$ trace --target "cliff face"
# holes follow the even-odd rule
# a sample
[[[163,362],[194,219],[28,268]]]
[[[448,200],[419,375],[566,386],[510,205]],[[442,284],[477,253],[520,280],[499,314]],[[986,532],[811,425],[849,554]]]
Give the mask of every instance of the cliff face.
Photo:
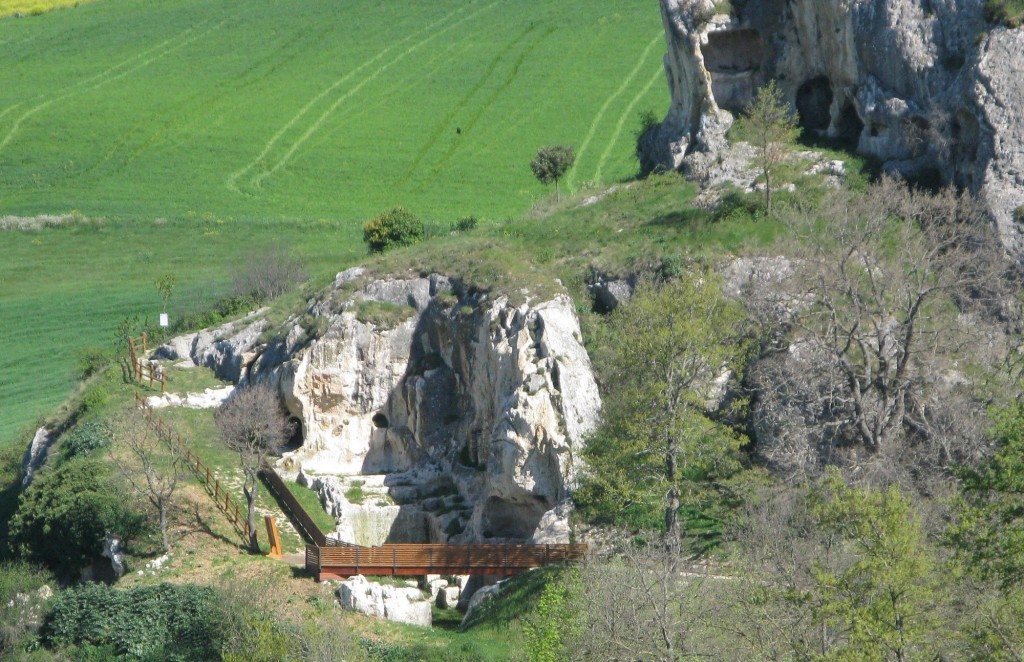
[[[349,521],[340,526],[364,543],[531,538],[546,513],[568,513],[556,507],[567,498],[576,478],[574,460],[586,434],[596,425],[600,401],[571,300],[566,296],[531,305],[512,306],[506,300],[464,295],[456,302],[445,277],[358,282],[359,270],[339,274],[335,292],[310,308],[306,316],[324,320],[325,331],[311,342],[298,322],[286,336],[260,348],[252,331],[236,325],[231,336],[223,339],[214,367],[223,366],[229,376],[244,356],[238,379],[277,383],[290,412],[302,424],[303,444],[285,458],[284,467],[301,473],[345,519],[366,518],[378,532],[369,538]],[[387,503],[345,504],[341,496],[352,479],[340,482],[330,475],[372,475],[358,484],[387,497]],[[403,322],[377,323],[359,320],[360,301],[386,302]],[[210,360],[211,352],[192,342],[190,353],[197,362]]]
[[[1024,29],[993,28],[985,23],[982,0],[733,0],[733,14],[716,16],[709,0],[660,0],[668,47],[665,64],[673,102],[646,155],[649,162],[665,168],[706,168],[721,145],[734,113],[739,112],[766,81],[774,79],[798,113],[804,130],[842,139],[861,153],[882,159],[888,171],[912,175],[936,167],[942,176],[981,195],[993,213],[1006,246],[1019,254],[1024,246],[1012,212],[1024,202],[1024,103]]]

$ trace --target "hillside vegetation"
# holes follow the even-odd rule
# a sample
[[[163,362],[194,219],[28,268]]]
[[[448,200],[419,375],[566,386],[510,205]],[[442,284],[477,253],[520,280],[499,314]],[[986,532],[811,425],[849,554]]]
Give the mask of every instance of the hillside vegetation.
[[[24,19],[0,20],[0,216],[15,215],[0,222],[4,258],[0,265],[0,326],[9,345],[0,360],[0,445],[66,397],[77,353],[89,346],[109,347],[119,322],[132,314],[154,321],[159,301],[152,284],[161,273],[178,276],[171,315],[208,306],[226,291],[232,271],[246,254],[274,242],[294,246],[315,276],[330,276],[365,252],[359,235],[363,220],[398,203],[443,224],[470,213],[485,221],[519,215],[548,192],[530,173],[529,163],[539,145],[571,141],[580,155],[565,188],[625,178],[634,173],[633,136],[639,111],[666,105],[661,66],[663,39],[656,11],[624,0],[607,3],[523,1],[515,3],[409,2],[397,13],[391,5],[368,2],[257,3],[139,2],[111,0]],[[31,216],[70,213],[71,227],[10,231]]]

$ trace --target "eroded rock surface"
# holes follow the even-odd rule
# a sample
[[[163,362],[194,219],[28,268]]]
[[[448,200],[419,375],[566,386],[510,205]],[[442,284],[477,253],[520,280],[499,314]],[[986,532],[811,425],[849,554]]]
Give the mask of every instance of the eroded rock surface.
[[[883,160],[886,171],[913,176],[935,173],[982,196],[995,216],[1004,245],[1019,254],[1024,246],[1012,213],[1024,203],[1024,120],[1020,112],[1024,98],[1024,29],[1011,30],[986,24],[981,0],[732,0],[730,15],[716,15],[710,0],[660,0],[668,48],[665,64],[672,102],[664,120],[645,140],[644,168],[680,169],[705,181],[727,153],[724,137],[733,120],[765,82],[774,79],[799,116],[804,130],[844,141],[858,152]]]

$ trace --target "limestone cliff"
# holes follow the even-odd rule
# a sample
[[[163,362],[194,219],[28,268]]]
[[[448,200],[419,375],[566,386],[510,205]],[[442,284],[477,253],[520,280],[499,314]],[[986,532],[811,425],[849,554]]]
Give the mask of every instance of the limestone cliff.
[[[1024,29],[1010,30],[985,24],[982,0],[733,0],[731,15],[715,14],[711,0],[660,0],[668,47],[665,63],[672,101],[665,119],[648,142],[648,165],[695,170],[711,167],[735,113],[742,109],[761,85],[773,78],[799,113],[804,130],[844,140],[859,152],[882,159],[887,170],[912,175],[936,167],[943,178],[980,194],[993,212],[1005,245],[1019,255],[1024,244],[1012,212],[1024,203],[1024,102]]]
[[[309,307],[304,320],[321,319],[319,336],[312,339],[299,319],[277,339],[261,345],[258,331],[265,323],[254,319],[208,335],[217,341],[181,339],[176,344],[197,362],[204,362],[241,381],[269,381],[279,386],[290,413],[302,424],[303,445],[287,455],[283,465],[317,488],[343,522],[339,530],[361,543],[530,538],[546,513],[565,518],[567,511],[556,507],[566,500],[574,484],[576,458],[585,435],[596,425],[600,401],[571,300],[564,295],[545,302],[512,306],[506,299],[459,291],[443,277],[369,281],[357,269],[339,274],[333,290]],[[343,493],[353,485],[382,496],[364,505],[344,502]],[[390,321],[376,320],[362,313],[364,301],[386,302]],[[368,475],[357,483],[334,476]],[[352,522],[365,518],[364,527]]]

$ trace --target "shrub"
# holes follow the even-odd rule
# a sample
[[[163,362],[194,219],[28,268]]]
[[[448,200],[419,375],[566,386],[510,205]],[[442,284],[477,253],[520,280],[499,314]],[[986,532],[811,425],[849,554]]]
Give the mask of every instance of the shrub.
[[[1024,224],[1024,205],[1021,205],[1014,210],[1013,214],[1013,218],[1014,222]]]
[[[473,216],[467,216],[456,221],[451,224],[451,230],[455,232],[467,232],[476,228],[478,224],[478,220]]]
[[[288,246],[274,245],[261,251],[251,253],[242,267],[233,274],[234,294],[244,300],[247,296],[258,303],[262,303],[277,297],[294,288],[307,279],[306,269],[299,257]]]
[[[63,461],[67,461],[79,457],[86,456],[94,451],[109,445],[111,440],[110,431],[101,423],[94,421],[89,421],[78,425],[67,434],[63,440],[61,445]]]
[[[417,243],[424,238],[424,227],[423,222],[409,211],[401,207],[395,207],[378,215],[366,222],[363,228],[363,238],[371,253],[380,253],[395,247],[406,246]]]
[[[356,318],[362,322],[372,324],[383,329],[394,328],[411,317],[415,311],[411,306],[397,304],[385,301],[361,300],[356,304],[355,311]]]
[[[38,629],[40,625],[47,608],[45,596],[36,592],[45,585],[55,583],[54,578],[43,569],[21,562],[0,564],[0,657],[4,658],[27,639],[28,635]]]
[[[223,636],[217,593],[212,588],[192,585],[177,586],[165,583],[155,586],[148,586],[125,590],[114,589],[101,584],[87,584],[65,590],[54,599],[51,613],[44,629],[44,642],[51,647],[81,646],[85,649],[100,646],[115,654],[137,659],[186,660],[202,660],[217,659]]]
[[[1024,0],[986,0],[985,5],[985,17],[988,22],[995,24],[1002,24],[1012,29],[1019,27],[1024,21]]]
[[[113,362],[113,355],[110,349],[94,346],[83,348],[78,352],[74,374],[77,379],[84,380],[100,372]]]
[[[20,497],[17,510],[10,523],[10,540],[12,549],[23,558],[46,565],[62,576],[72,575],[89,563],[100,558],[103,542],[108,532],[116,532],[126,541],[140,533],[143,518],[126,505],[120,493],[109,483],[106,465],[94,460],[82,459],[64,463],[39,473]]]

